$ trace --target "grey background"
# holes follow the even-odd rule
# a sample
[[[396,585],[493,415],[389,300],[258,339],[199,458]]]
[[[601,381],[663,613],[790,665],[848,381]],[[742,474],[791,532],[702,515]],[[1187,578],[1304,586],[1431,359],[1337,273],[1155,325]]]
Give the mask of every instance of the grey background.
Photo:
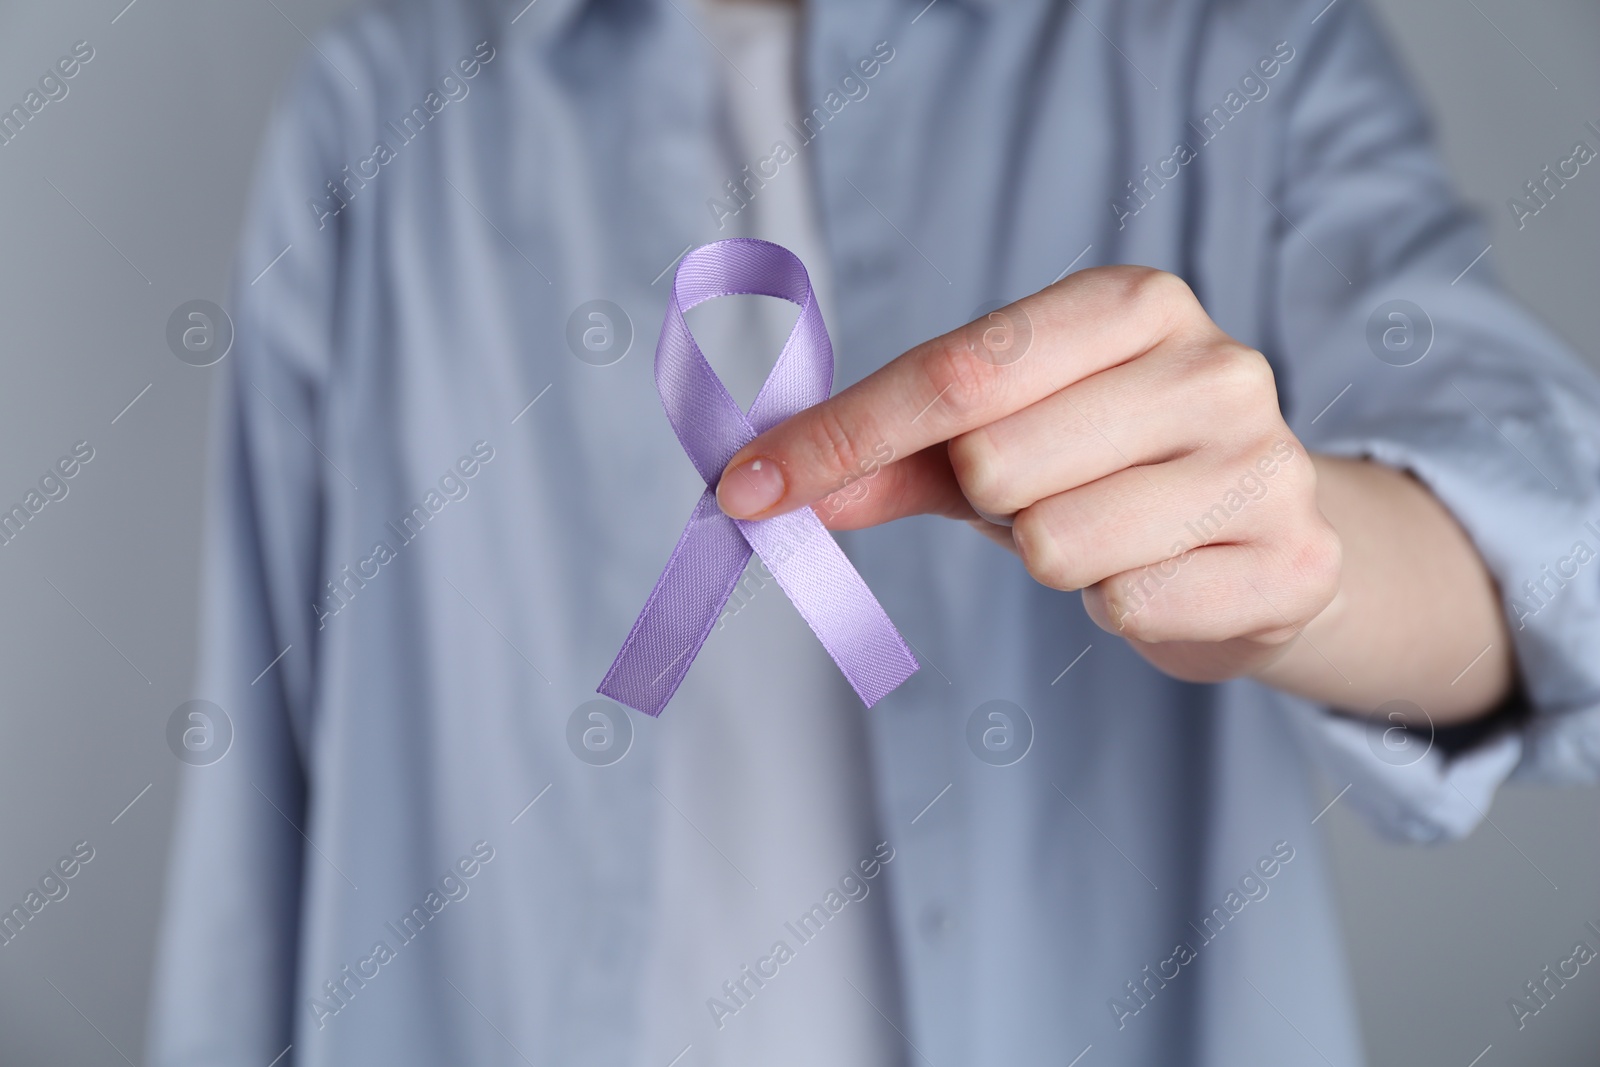
[[[187,299],[222,300],[253,155],[276,86],[314,31],[350,3],[346,0],[1,0],[0,102],[9,106],[81,38],[97,55],[12,143],[0,149],[0,506],[9,507],[77,440],[89,440],[96,457],[0,556],[0,904],[13,905],[75,841],[89,840],[96,856],[14,943],[0,949],[0,1062],[10,1065],[140,1062],[145,998],[177,773],[163,733],[171,710],[190,697],[207,393],[220,368],[195,369],[174,358],[164,343],[167,315]],[[1600,1043],[1600,974],[1587,969],[1519,1033],[1506,1000],[1600,922],[1600,791],[1504,790],[1484,827],[1464,843],[1429,849],[1383,845],[1336,802],[1322,821],[1334,843],[1354,977],[1374,1065],[1593,1064]],[[1504,202],[1544,166],[1566,156],[1588,120],[1600,124],[1600,6],[1589,0],[1520,5],[1513,0],[1375,0],[1439,119],[1444,149],[1463,189],[1493,222],[1488,264],[1593,362],[1600,363],[1600,167],[1590,166],[1519,233]]]

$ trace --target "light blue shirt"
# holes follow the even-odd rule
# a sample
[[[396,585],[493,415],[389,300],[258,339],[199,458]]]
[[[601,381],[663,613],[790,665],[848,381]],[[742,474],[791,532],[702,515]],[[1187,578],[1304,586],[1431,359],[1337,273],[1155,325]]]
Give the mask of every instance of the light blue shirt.
[[[537,1063],[664,1067],[679,1051],[642,1040],[661,801],[656,762],[664,734],[715,691],[751,716],[817,653],[808,635],[738,645],[739,616],[717,633],[660,722],[629,714],[631,748],[609,767],[582,760],[571,728],[639,610],[702,487],[660,410],[649,363],[673,262],[689,246],[729,235],[743,204],[788,167],[810,167],[834,291],[830,323],[843,385],[921,341],[1091,264],[1142,262],[1182,274],[1222,329],[1271,358],[1289,423],[1308,447],[1411,469],[1458,518],[1501,584],[1523,679],[1520,699],[1480,730],[1433,740],[1368,725],[1245,682],[1201,687],[1168,679],[964,525],[920,517],[840,539],[926,667],[864,718],[870,797],[892,860],[875,869],[870,900],[886,906],[895,999],[875,1005],[903,1062],[968,1067],[1025,1063],[1142,1064],[1360,1064],[1361,1055],[1319,825],[1318,774],[1389,833],[1423,842],[1467,833],[1510,775],[1589,783],[1600,777],[1600,403],[1592,376],[1495,285],[1482,231],[1451,192],[1417,105],[1359,0],[1214,4],[1149,0],[816,0],[807,7],[802,97],[818,110],[749,175],[720,169],[711,103],[719,58],[679,5],[651,0],[541,0],[523,9],[473,0],[407,0],[364,12],[323,37],[292,85],[268,137],[236,273],[236,337],[217,414],[199,697],[224,707],[235,730],[225,758],[184,772],[149,1060],[164,1065]],[[569,321],[590,300],[610,300],[631,320],[631,349],[607,362],[569,339]],[[1013,749],[983,747],[989,701],[1007,701]],[[816,871],[815,897],[839,883],[843,868]],[[710,1019],[696,1018],[687,1043],[715,1041]],[[784,609],[771,588],[748,611]]]

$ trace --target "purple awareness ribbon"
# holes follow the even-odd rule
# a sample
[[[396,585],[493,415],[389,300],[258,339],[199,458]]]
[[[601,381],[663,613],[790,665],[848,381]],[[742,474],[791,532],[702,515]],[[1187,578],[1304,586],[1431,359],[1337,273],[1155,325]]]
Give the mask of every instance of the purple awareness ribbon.
[[[833,368],[831,343],[803,263],[791,251],[765,240],[735,239],[706,244],[685,255],[676,272],[654,364],[658,391],[677,438],[707,485],[651,594],[597,692],[642,713],[658,716],[685,677],[755,550],[868,708],[904,682],[920,665],[853,565],[810,508],[756,521],[731,519],[717,505],[714,489],[729,459],[756,435],[830,396]],[[746,294],[778,297],[799,305],[801,312],[773,368],[747,414],[741,411],[702,353],[683,318],[686,310],[715,297]]]

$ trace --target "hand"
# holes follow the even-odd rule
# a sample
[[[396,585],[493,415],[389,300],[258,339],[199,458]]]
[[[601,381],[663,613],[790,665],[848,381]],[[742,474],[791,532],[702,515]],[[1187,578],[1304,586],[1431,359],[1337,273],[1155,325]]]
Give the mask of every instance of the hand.
[[[718,485],[719,504],[734,518],[765,518],[811,504],[832,529],[853,529],[925,512],[965,520],[1015,552],[1034,579],[1055,590],[1082,590],[1085,608],[1098,626],[1126,638],[1157,667],[1182,679],[1215,681],[1265,669],[1333,600],[1340,586],[1341,541],[1317,507],[1314,465],[1281,416],[1271,367],[1261,354],[1230,338],[1213,324],[1183,280],[1153,269],[1120,266],[1084,270],[988,317],[917,346],[855,385],[759,436],[734,456]]]

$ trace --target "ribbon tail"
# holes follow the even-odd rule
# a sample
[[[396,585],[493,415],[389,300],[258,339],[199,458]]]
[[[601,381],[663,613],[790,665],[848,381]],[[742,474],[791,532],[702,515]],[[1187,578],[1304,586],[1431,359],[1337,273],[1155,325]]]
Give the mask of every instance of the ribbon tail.
[[[612,700],[653,717],[658,716],[675,692],[701,647],[709,636],[751,556],[751,549],[735,522],[721,511],[710,488],[700,499],[646,603],[597,691]]]
[[[920,664],[849,559],[813,511],[807,508],[774,518],[754,521],[736,520],[736,525],[791,600],[868,709],[920,669]]]

